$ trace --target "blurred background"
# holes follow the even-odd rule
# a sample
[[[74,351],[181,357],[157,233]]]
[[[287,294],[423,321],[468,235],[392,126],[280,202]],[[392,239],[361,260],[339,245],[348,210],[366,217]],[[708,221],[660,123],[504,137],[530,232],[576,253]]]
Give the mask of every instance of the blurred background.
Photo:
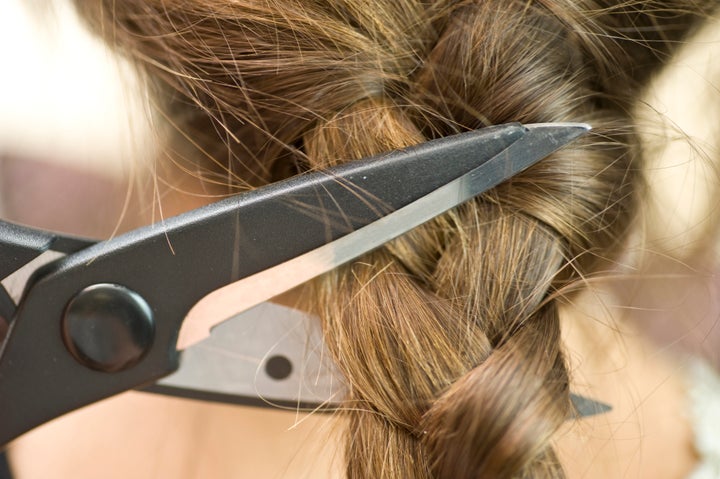
[[[142,91],[131,68],[109,52],[102,43],[83,29],[72,6],[64,0],[3,0],[0,4],[0,161],[0,214],[2,218],[60,231],[92,236],[105,236],[112,233],[121,216],[129,177],[136,168],[146,160],[151,141]]]

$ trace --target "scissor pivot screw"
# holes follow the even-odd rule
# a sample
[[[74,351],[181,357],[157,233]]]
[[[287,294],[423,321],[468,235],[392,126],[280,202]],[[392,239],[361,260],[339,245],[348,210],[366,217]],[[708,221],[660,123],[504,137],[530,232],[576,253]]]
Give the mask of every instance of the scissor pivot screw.
[[[146,301],[137,293],[123,286],[115,284],[97,284],[88,287],[79,292],[67,305],[62,323],[64,342],[69,351],[78,362],[92,369],[105,372],[115,372],[125,370],[137,364],[150,348],[153,342],[155,329],[152,311]]]

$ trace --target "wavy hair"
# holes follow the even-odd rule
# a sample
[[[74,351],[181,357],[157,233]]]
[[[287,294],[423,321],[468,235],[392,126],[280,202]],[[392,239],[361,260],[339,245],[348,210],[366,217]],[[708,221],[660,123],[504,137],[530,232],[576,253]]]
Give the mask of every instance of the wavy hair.
[[[330,351],[349,384],[345,454],[347,477],[447,478],[564,477],[551,438],[572,413],[568,373],[561,349],[558,289],[595,271],[617,250],[631,221],[640,185],[640,156],[629,110],[647,80],[710,2],[690,0],[615,1],[611,0],[174,0],[108,0],[82,6],[88,19],[108,41],[138,64],[152,82],[154,94],[174,132],[168,150],[175,163],[197,171],[205,182],[249,189],[302,172],[472,129],[508,122],[578,121],[593,124],[593,133],[493,190],[314,283],[312,307],[319,312]]]

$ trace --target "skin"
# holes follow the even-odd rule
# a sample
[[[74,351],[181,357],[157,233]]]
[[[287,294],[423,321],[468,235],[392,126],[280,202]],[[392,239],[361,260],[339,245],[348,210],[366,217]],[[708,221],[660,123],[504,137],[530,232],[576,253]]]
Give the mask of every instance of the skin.
[[[325,416],[318,415],[309,417],[287,412],[205,403],[141,393],[129,392],[79,411],[40,428],[24,437],[11,449],[12,463],[19,478],[64,477],[89,478],[93,477],[128,478],[176,477],[183,479],[202,477],[240,478],[245,477],[273,478],[300,477],[325,477],[326,471],[332,471],[336,452],[330,439],[332,425]]]
[[[569,358],[573,391],[612,405],[612,410],[608,413],[572,422],[557,437],[558,450],[569,478],[629,477],[634,478],[683,478],[689,475],[698,459],[693,446],[693,432],[686,416],[688,411],[683,362],[661,349],[638,330],[634,321],[620,309],[607,305],[612,299],[605,291],[585,291],[563,310],[563,338]]]

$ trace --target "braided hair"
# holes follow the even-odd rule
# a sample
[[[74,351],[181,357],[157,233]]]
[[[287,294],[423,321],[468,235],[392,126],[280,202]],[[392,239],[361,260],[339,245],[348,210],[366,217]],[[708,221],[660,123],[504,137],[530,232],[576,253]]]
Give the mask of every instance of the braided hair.
[[[425,478],[564,477],[551,440],[573,411],[569,396],[570,377],[561,348],[558,289],[597,270],[618,248],[632,219],[640,185],[640,154],[628,109],[650,76],[704,8],[702,1],[520,0],[109,0],[82,7],[94,27],[145,71],[173,133],[167,152],[174,162],[191,167],[207,183],[227,186],[232,191],[260,186],[305,171],[317,169],[464,131],[507,122],[579,121],[593,124],[593,133],[500,186],[313,283],[310,307],[319,314],[330,353],[348,381],[345,459],[348,478]]]

